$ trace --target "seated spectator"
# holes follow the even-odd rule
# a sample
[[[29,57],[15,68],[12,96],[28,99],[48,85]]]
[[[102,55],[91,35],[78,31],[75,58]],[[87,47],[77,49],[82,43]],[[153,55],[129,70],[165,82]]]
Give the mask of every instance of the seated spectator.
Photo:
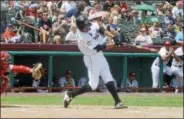
[[[77,5],[75,1],[71,0],[72,1],[63,1],[60,11],[65,14],[66,14],[72,9],[76,7]]]
[[[161,28],[159,23],[157,22],[155,23],[154,23],[152,27],[149,28],[150,34],[152,38],[159,37],[161,38],[163,33],[162,28]]]
[[[66,88],[71,87],[69,88],[75,87],[75,82],[73,78],[72,79],[72,74],[71,70],[67,70],[65,73],[65,77],[62,77],[59,79],[59,83],[60,87]]]
[[[89,16],[97,12],[101,11],[101,7],[99,2],[95,2],[97,3],[94,3],[94,7],[89,11]]]
[[[77,7],[75,7],[70,10],[66,13],[66,18],[68,18],[68,19],[72,17],[72,16],[77,17],[81,14],[82,14],[82,13],[84,10],[84,4],[85,3],[81,2],[77,4]]]
[[[126,87],[125,88],[127,92],[131,92],[139,87],[138,85],[138,81],[136,79],[136,74],[134,72],[130,72],[128,78],[126,82]],[[123,82],[121,82],[121,87],[124,88],[123,86]]]
[[[166,32],[167,36],[168,37],[173,40],[175,38],[176,34],[173,24],[169,24],[167,28],[167,34]]]
[[[177,44],[178,43],[183,43],[184,41],[184,40],[183,36],[184,38],[183,33],[184,26],[181,26],[183,27],[179,29],[181,30],[177,33],[175,39]]]
[[[134,10],[132,12],[133,21],[134,25],[140,25],[140,19],[138,11]]]
[[[42,17],[39,23],[40,29],[40,41],[44,43],[47,43],[48,41],[49,36],[52,30],[52,22],[48,17],[48,13],[47,12],[43,12]]]
[[[30,17],[28,18],[35,19],[36,19],[37,14],[38,4],[33,2],[32,2],[29,7],[27,13],[27,15]]]
[[[58,18],[57,22],[54,23],[52,27],[52,30],[54,34],[54,41],[56,44],[60,44],[64,43],[65,38],[68,32],[68,27],[66,21],[65,19],[64,21],[64,15],[59,15]]]
[[[78,82],[78,87],[80,87],[80,88],[86,84],[88,83],[88,82],[87,78],[83,77],[81,77]]]
[[[121,18],[121,14],[119,13],[120,9],[119,5],[115,4],[111,9],[111,16],[113,20],[113,24],[117,25],[117,21],[120,16]]]
[[[77,43],[77,39],[75,34],[77,30],[76,24],[72,23],[70,26],[70,31],[66,36],[65,41],[69,44],[76,44]]]
[[[147,16],[147,11],[142,11],[141,18],[141,22],[140,20],[141,24],[149,24],[150,23],[150,19],[148,15]]]
[[[91,4],[89,0],[84,0],[84,10],[83,12],[87,17],[90,10],[91,8],[92,10]]]
[[[183,17],[183,1],[179,1],[177,2],[175,8],[174,6],[172,10],[173,18],[176,19],[182,17]]]
[[[147,32],[145,28],[141,28],[140,30],[140,34],[136,37],[135,42],[136,44],[143,45],[149,45],[153,44],[153,42],[150,36],[151,35],[147,35]]]
[[[15,20],[20,20],[24,21],[25,16],[29,15],[28,14],[28,8],[29,6],[28,5],[24,5],[23,9],[20,9],[17,13],[15,18],[17,19]]]
[[[182,24],[180,24],[179,19],[176,19],[175,22],[176,23],[172,26],[174,26],[174,30],[176,33],[177,34],[180,30],[180,26],[181,28]]]
[[[18,42],[16,41],[20,40],[20,35],[17,33],[13,31],[13,25],[12,24],[8,24],[4,33],[3,34],[3,38],[5,43],[14,42]]]
[[[55,3],[51,3],[48,8],[50,9],[48,9],[49,13],[49,16],[47,16],[51,19],[52,23],[56,22],[57,20],[58,12],[59,12],[57,8],[57,4]]]
[[[104,3],[103,7],[103,11],[108,11],[109,13],[111,9],[114,5],[114,1],[112,0],[108,0]]]

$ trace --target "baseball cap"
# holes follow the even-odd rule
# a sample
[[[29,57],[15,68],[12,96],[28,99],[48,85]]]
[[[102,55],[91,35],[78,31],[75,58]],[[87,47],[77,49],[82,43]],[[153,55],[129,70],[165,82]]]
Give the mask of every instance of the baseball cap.
[[[135,72],[131,72],[130,71],[129,76],[136,76]]]
[[[66,70],[65,75],[70,74],[72,74],[72,71],[70,70]]]

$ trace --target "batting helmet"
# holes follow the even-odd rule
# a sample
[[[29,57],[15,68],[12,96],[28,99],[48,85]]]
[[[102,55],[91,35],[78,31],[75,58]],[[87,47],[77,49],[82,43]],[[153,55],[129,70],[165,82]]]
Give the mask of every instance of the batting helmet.
[[[86,16],[82,15],[78,16],[80,17],[77,17],[76,21],[76,25],[78,29],[82,31],[84,28],[88,28],[91,24]]]
[[[164,46],[171,46],[171,45],[170,41],[166,40],[164,43]]]

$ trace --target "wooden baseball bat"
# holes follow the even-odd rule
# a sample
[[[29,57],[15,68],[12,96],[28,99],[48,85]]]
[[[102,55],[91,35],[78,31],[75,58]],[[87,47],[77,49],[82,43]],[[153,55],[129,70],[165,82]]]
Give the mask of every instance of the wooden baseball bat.
[[[158,50],[154,48],[151,48],[143,46],[139,46],[131,44],[125,43],[121,43],[124,45],[126,45],[137,48],[138,49],[146,50],[152,52],[158,52]]]
[[[15,21],[22,24],[23,25],[27,26],[28,27],[36,30],[40,32],[40,29],[30,25],[25,23],[25,22],[20,21],[15,19],[16,18],[11,18],[12,21]]]

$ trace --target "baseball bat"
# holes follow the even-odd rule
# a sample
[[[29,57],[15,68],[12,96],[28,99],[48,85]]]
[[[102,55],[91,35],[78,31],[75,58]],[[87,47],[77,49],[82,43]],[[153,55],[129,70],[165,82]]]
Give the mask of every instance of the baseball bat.
[[[22,24],[23,25],[27,26],[28,27],[36,30],[40,32],[40,29],[30,25],[25,23],[25,22],[20,21],[15,19],[16,18],[11,18],[12,21],[15,21]]]
[[[158,50],[154,48],[151,48],[143,46],[139,46],[131,44],[125,43],[121,43],[124,45],[126,45],[137,48],[138,49],[146,50],[152,52],[158,52]]]

